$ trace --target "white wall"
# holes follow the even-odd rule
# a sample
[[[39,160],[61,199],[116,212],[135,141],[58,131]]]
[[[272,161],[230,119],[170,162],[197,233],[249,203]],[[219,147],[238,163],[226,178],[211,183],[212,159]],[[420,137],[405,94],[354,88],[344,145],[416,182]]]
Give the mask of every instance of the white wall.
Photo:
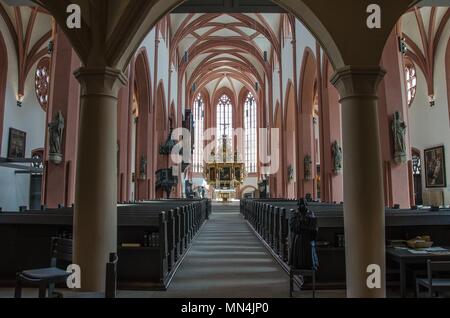
[[[425,149],[443,145],[445,146],[446,161],[447,188],[443,189],[445,204],[450,206],[450,130],[448,112],[448,95],[445,74],[445,53],[450,35],[450,28],[446,28],[437,50],[435,73],[435,88],[436,106],[430,107],[428,100],[427,86],[423,73],[417,67],[418,83],[416,96],[409,110],[409,122],[412,147],[416,148],[420,150],[423,158]],[[439,191],[442,189],[427,189],[425,185],[425,172],[423,168],[422,174],[423,188],[424,191]]]
[[[25,88],[25,96],[21,107],[17,106],[16,98],[18,83],[17,59],[13,44],[6,27],[2,19],[0,19],[0,30],[4,38],[8,53],[8,70],[6,91],[5,98],[4,124],[2,142],[1,157],[7,157],[9,133],[9,128],[14,128],[26,132],[26,158],[30,158],[32,150],[44,147],[44,142],[46,127],[45,128],[46,115],[37,100],[35,93],[34,75],[36,66],[33,67],[27,77]],[[8,210],[13,211],[18,210],[19,206],[29,206],[29,198],[30,176],[23,174],[15,174],[15,169],[0,167],[0,206],[4,211]]]

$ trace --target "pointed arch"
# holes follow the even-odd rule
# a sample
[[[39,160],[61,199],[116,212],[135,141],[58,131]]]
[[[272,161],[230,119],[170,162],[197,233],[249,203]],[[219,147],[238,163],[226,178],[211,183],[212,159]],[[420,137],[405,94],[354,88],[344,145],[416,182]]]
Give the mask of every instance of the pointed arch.
[[[284,107],[284,129],[283,134],[284,140],[283,144],[284,148],[281,166],[287,169],[283,169],[283,173],[286,173],[286,194],[288,198],[293,198],[297,197],[297,190],[298,182],[296,173],[300,168],[297,164],[297,160],[299,144],[297,138],[297,110],[295,100],[296,90],[291,80],[289,80],[286,89]],[[291,168],[295,171],[289,176],[288,170],[292,172]]]
[[[136,56],[135,65],[135,80],[136,96],[140,107],[140,111],[146,110],[144,111],[151,113],[152,98],[151,93],[151,86],[150,65],[148,59],[148,54],[147,50],[144,46],[143,48],[139,49]]]
[[[274,181],[273,184],[274,188],[273,193],[275,197],[282,198],[284,197],[284,193],[283,170],[283,163],[282,165],[283,157],[283,153],[280,148],[279,154],[279,158],[276,159],[279,161],[279,168],[277,172],[273,176]],[[283,139],[282,124],[282,119],[283,115],[282,112],[282,108],[279,101],[277,100],[275,108],[274,121],[274,128],[279,130],[280,144],[281,144]]]
[[[136,182],[136,199],[140,200],[149,199],[150,193],[150,187],[149,180],[153,179],[152,173],[148,173],[151,170],[147,163],[145,177],[144,179],[144,174],[140,174],[141,164],[144,159],[149,162],[148,158],[152,157],[150,145],[151,145],[152,117],[151,111],[152,105],[152,99],[150,69],[147,50],[144,46],[138,52],[135,58],[134,67],[134,92],[137,108],[134,112],[136,117],[136,139],[134,143],[136,147],[134,156],[135,160],[134,164],[136,168],[135,169],[140,175]]]
[[[154,166],[153,173],[161,169],[167,168],[168,164],[167,157],[159,154],[160,145],[164,144],[167,138],[168,130],[168,121],[166,101],[166,95],[163,81],[160,80],[157,87],[155,99],[156,105],[155,103],[154,124],[154,128],[153,132],[154,136],[153,150],[154,156]],[[164,196],[162,189],[157,189],[159,190],[155,190],[155,198],[163,198]]]
[[[317,197],[316,181],[317,169],[316,170],[317,154],[316,135],[314,123],[314,112],[317,88],[318,84],[317,77],[317,62],[315,54],[310,47],[306,47],[304,51],[300,72],[298,94],[300,103],[299,112],[299,139],[297,144],[300,145],[298,151],[300,172],[297,174],[301,180],[299,187],[300,187],[299,196],[305,196],[310,193],[313,197]],[[310,171],[305,171],[306,161],[309,162]]]
[[[4,112],[6,92],[6,88],[8,69],[8,56],[7,49],[2,35],[0,32],[0,154],[2,147],[3,131],[4,119]]]
[[[300,107],[300,112],[303,114],[308,114],[313,113],[314,109],[315,87],[317,78],[317,63],[315,55],[310,47],[306,47],[304,51],[300,74],[299,87]]]

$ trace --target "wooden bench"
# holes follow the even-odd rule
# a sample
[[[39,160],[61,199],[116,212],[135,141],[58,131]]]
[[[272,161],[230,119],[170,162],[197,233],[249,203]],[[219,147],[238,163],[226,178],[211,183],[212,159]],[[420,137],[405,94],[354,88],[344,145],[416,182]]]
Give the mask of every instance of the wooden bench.
[[[198,231],[208,215],[208,207],[210,203],[208,200],[164,200],[160,201],[139,202],[135,204],[122,204],[118,206],[118,256],[120,260],[117,267],[119,286],[126,289],[143,289],[147,290],[166,289],[181,259],[195,235]],[[32,211],[16,212],[5,212],[0,215],[0,253],[4,261],[0,265],[0,283],[5,286],[14,280],[16,270],[26,268],[36,268],[45,267],[46,261],[49,257],[48,248],[51,237],[71,237],[73,217],[73,208],[61,208]],[[158,246],[146,246],[145,239],[146,233],[159,233],[159,241]],[[122,246],[122,243],[136,243],[139,247]],[[18,251],[28,251],[22,254]]]
[[[344,237],[344,204],[337,204],[310,202],[307,206],[316,214],[319,228],[318,243],[327,243],[328,245],[318,245],[317,249],[320,265],[316,278],[318,286],[328,288],[345,288],[346,275],[345,260],[345,242],[339,238]],[[285,268],[289,268],[287,264],[289,257],[289,223],[292,209],[297,209],[297,201],[293,200],[273,199],[243,199],[240,204],[241,213],[253,228],[272,250],[274,255],[278,258]],[[436,246],[450,246],[450,237],[448,233],[450,229],[450,209],[440,209],[439,213],[428,210],[419,210],[393,209],[387,208],[385,212],[386,218],[386,240],[406,239],[426,234],[431,235]]]

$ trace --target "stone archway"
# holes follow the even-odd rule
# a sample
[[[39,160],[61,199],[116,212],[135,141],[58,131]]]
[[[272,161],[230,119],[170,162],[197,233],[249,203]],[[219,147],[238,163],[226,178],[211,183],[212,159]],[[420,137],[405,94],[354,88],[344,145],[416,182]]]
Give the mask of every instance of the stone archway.
[[[253,192],[255,193],[255,197],[258,197],[259,193],[257,188],[256,187],[251,185],[246,185],[248,186],[245,186],[239,190],[239,195],[243,200],[245,195],[245,194]],[[251,189],[252,191],[247,191]]]
[[[273,193],[276,198],[282,198],[285,196],[284,191],[284,173],[283,166],[284,168],[283,162],[284,158],[283,154],[282,149],[279,149],[279,158],[276,159],[279,161],[279,168],[274,177],[274,186]],[[282,110],[278,101],[275,108],[274,123],[274,128],[279,130],[279,134],[280,140],[280,144],[283,139],[282,122]]]
[[[300,102],[299,127],[301,139],[301,145],[298,151],[299,155],[300,170],[301,186],[300,196],[306,196],[306,194],[310,194],[314,197],[316,197],[315,181],[316,171],[316,164],[317,160],[316,155],[315,135],[313,118],[315,94],[315,90],[317,83],[317,64],[315,55],[309,47],[304,50],[303,60],[301,67],[299,85],[299,95]],[[305,160],[310,162],[308,165],[311,169],[305,169]]]
[[[160,146],[166,142],[168,134],[168,121],[166,105],[166,99],[164,87],[164,84],[160,81],[157,88],[155,111],[154,148],[154,162],[155,166],[153,171],[156,171],[160,169],[164,169],[168,167],[168,158],[160,154]],[[156,198],[164,198],[164,192],[160,189],[155,189],[155,194]]]
[[[339,90],[343,107],[344,164],[353,168],[352,173],[345,176],[345,220],[347,260],[347,274],[348,297],[385,297],[385,284],[378,290],[369,290],[365,284],[367,264],[379,264],[384,278],[385,251],[381,159],[379,142],[376,89],[385,72],[378,67],[386,39],[400,16],[412,5],[418,2],[409,0],[378,0],[383,15],[383,29],[367,31],[366,23],[368,0],[357,2],[345,0],[331,2],[327,0],[276,0],[275,2],[302,20],[324,49],[337,72],[331,81]],[[84,268],[83,283],[87,290],[100,290],[104,284],[101,279],[108,253],[117,249],[115,205],[117,201],[115,167],[116,159],[104,164],[104,158],[115,158],[116,147],[116,111],[118,88],[126,82],[123,73],[143,39],[162,17],[184,1],[180,0],[139,1],[129,0],[99,3],[93,7],[92,2],[72,0],[82,5],[83,14],[82,29],[65,30],[85,67],[75,73],[82,86],[80,128],[77,168],[77,191],[74,218],[76,224],[74,236],[74,260]],[[51,12],[62,27],[66,27],[65,11],[60,0],[35,0]],[[285,184],[285,167],[281,166],[281,183]],[[92,245],[94,236],[104,238]],[[364,163],[360,160],[361,153],[366,154]],[[365,187],[364,195],[360,195],[359,189]],[[91,14],[93,9],[99,14]],[[361,47],[366,48],[361,55]],[[366,211],[361,218],[361,210]]]
[[[151,122],[153,112],[150,111],[152,103],[150,69],[147,51],[145,48],[141,48],[138,53],[134,65],[134,86],[138,108],[136,142],[136,158],[135,162],[137,187],[136,194],[136,199],[139,200],[150,199],[150,191],[152,182],[154,182],[154,176],[149,172],[148,159],[151,158],[151,143],[150,139],[152,128],[152,120]],[[143,163],[147,161],[147,165]]]
[[[6,89],[8,70],[8,54],[7,49],[2,35],[0,32],[0,151],[2,148],[4,117],[4,113]]]
[[[289,198],[297,198],[297,193],[298,181],[296,177],[296,172],[301,168],[297,164],[297,156],[298,146],[296,120],[295,88],[290,80],[286,88],[284,108],[284,137],[285,143],[284,156],[282,156],[282,166],[286,167],[287,179],[287,192],[285,195]]]

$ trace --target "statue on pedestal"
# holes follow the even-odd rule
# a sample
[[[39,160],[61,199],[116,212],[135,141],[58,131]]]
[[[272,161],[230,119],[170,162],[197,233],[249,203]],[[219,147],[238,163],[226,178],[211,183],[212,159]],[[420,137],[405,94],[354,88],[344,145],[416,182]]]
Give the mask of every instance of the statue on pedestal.
[[[394,141],[394,160],[397,164],[401,164],[406,163],[407,159],[406,148],[406,129],[407,127],[404,121],[402,120],[400,112],[395,112],[393,117],[392,126],[393,135]]]
[[[333,164],[333,170],[335,174],[339,174],[342,170],[342,149],[338,142],[339,141],[335,141],[332,146]]]
[[[60,164],[62,161],[62,151],[61,147],[63,134],[65,125],[64,118],[60,110],[55,115],[54,120],[48,124],[49,132],[49,142],[50,148],[49,157],[50,161],[56,164]]]
[[[305,199],[301,199],[299,202],[299,209],[296,211],[292,210],[289,227],[290,227],[290,242],[289,265],[293,268],[303,270],[316,270],[319,268],[319,264],[316,247],[316,242],[318,231],[317,219],[313,212],[307,207],[307,203]]]

